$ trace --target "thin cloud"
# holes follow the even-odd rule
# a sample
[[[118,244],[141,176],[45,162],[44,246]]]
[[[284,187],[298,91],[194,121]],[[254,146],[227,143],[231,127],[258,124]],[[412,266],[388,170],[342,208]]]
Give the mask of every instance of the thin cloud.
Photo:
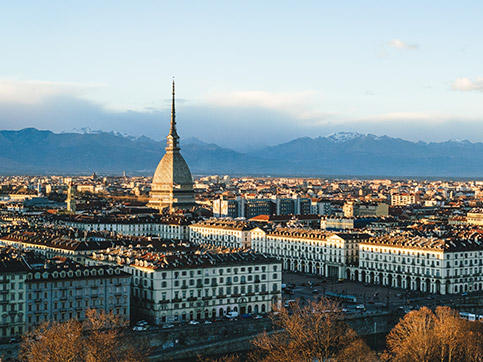
[[[462,78],[458,78],[452,83],[451,87],[453,90],[464,91],[483,91],[483,78],[479,77],[474,80],[469,79],[469,78],[464,77]]]
[[[380,122],[384,123],[391,122],[389,123],[398,122],[414,122],[423,121],[429,123],[441,123],[446,122],[451,119],[455,119],[455,117],[436,112],[391,112],[389,113],[379,114],[366,117],[360,119],[361,122]]]
[[[264,91],[236,91],[238,92],[215,93],[210,95],[205,99],[206,103],[221,107],[261,108],[266,109],[281,111],[297,112],[307,108],[316,94],[317,93],[312,91],[290,92],[284,92],[276,93]]]
[[[419,45],[414,43],[408,43],[403,41],[399,39],[393,39],[388,43],[389,47],[391,47],[396,49],[405,50],[417,50],[419,49]]]
[[[95,89],[97,89],[102,86],[98,84],[86,84],[62,82],[41,81],[33,80],[27,80],[23,81],[8,79],[0,79],[0,102],[4,103],[29,104],[38,104],[43,102],[50,98],[57,97],[62,97],[66,96],[71,97],[81,97]]]

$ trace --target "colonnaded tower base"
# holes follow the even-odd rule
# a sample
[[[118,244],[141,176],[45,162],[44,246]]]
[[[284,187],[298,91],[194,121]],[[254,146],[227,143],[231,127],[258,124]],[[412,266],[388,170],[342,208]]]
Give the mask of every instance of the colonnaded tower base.
[[[179,137],[176,130],[175,111],[175,85],[173,80],[171,120],[170,131],[167,140],[166,152],[158,165],[154,174],[148,206],[157,209],[161,211],[166,210],[172,212],[178,210],[182,210],[191,209],[196,206],[193,188],[193,181],[191,173],[186,162],[180,153],[179,141]]]

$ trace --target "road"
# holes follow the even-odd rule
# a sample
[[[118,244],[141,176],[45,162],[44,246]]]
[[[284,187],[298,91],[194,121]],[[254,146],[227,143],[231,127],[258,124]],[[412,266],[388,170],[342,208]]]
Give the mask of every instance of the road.
[[[358,305],[364,305],[364,310],[368,311],[405,309],[403,310],[417,309],[423,306],[434,307],[440,305],[458,306],[465,304],[468,299],[477,296],[483,298],[483,293],[479,292],[471,293],[467,295],[437,295],[428,293],[411,291],[377,285],[372,285],[354,281],[346,281],[340,282],[335,279],[331,279],[318,276],[311,276],[300,273],[285,272],[283,275],[283,282],[292,290],[292,294],[283,292],[283,299],[284,303],[288,300],[298,300],[303,304],[308,301],[315,300],[323,296],[328,292],[352,296],[357,299],[357,303],[341,303],[343,308],[347,309],[347,313],[356,313],[361,311],[355,307]]]

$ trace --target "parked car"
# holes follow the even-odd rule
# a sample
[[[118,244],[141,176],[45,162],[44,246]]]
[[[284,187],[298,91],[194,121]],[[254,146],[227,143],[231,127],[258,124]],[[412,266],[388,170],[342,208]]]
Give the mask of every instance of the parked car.
[[[239,313],[235,311],[233,311],[226,313],[226,315],[225,316],[230,319],[237,318],[239,315]]]

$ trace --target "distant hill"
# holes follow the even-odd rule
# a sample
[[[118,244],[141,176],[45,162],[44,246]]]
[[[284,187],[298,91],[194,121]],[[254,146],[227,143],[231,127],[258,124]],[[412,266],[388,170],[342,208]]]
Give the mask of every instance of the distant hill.
[[[297,164],[297,168],[300,173],[339,175],[373,175],[414,176],[479,177],[483,176],[483,143],[472,143],[468,141],[448,141],[439,143],[413,142],[386,136],[365,135],[354,133],[342,132],[327,137],[309,138],[299,138],[286,143],[264,149],[256,154],[265,159],[284,159],[289,162]]]
[[[345,132],[317,138],[305,137],[250,153],[241,153],[193,138],[182,140],[182,153],[194,174],[214,174],[294,175],[315,176],[333,175],[453,177],[483,177],[483,143],[472,143],[468,141],[450,141],[438,143],[412,142],[396,138]],[[152,175],[164,152],[165,143],[155,141],[147,137],[135,138],[112,132],[66,133],[56,133],[29,128],[18,131],[0,131],[0,174],[89,174],[93,172],[104,174],[121,174],[125,171],[131,174]]]

